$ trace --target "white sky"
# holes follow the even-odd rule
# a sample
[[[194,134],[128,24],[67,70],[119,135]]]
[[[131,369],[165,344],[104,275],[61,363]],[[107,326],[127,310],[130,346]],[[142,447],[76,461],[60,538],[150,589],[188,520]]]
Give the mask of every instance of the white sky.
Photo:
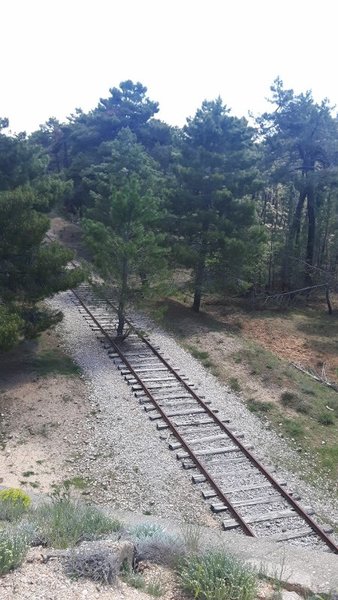
[[[63,0],[0,0],[0,51],[1,61],[0,116],[8,116],[12,131],[32,131],[51,116],[63,119],[78,107],[88,110],[97,104],[99,97],[108,97],[110,88],[127,79],[139,81],[148,87],[149,96],[160,103],[159,117],[171,124],[183,125],[187,116],[193,115],[204,99],[213,99],[219,94],[236,115],[247,115],[249,109],[257,113],[265,109],[264,97],[269,96],[269,86],[279,74],[287,87],[292,87],[298,92],[311,88],[316,99],[328,98],[338,106],[337,47],[337,19],[334,0]]]

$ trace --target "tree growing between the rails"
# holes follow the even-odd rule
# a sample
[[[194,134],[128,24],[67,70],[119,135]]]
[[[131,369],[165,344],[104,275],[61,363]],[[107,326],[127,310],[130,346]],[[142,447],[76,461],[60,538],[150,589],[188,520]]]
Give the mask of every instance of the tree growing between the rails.
[[[121,131],[116,140],[109,146],[110,154],[102,164],[95,168],[88,178],[91,183],[94,207],[87,211],[88,218],[83,221],[86,241],[92,252],[96,266],[105,278],[113,278],[117,285],[118,307],[118,321],[117,336],[122,338],[125,322],[125,312],[128,301],[140,288],[140,281],[142,281],[142,295],[151,289],[151,283],[159,278],[165,267],[167,251],[164,246],[164,236],[159,227],[164,215],[163,202],[160,191],[161,178],[156,164],[147,154],[141,144],[136,143],[136,138],[128,128]]]
[[[181,159],[178,169],[178,190],[173,199],[172,206],[176,239],[176,256],[179,262],[192,269],[194,276],[194,291],[193,310],[199,312],[203,290],[208,280],[208,288],[224,288],[229,284],[229,280],[242,279],[258,259],[263,234],[255,224],[255,207],[248,197],[258,186],[257,173],[253,165],[257,157],[257,151],[253,143],[253,132],[245,120],[231,116],[219,97],[214,101],[204,101],[194,118],[189,119],[183,130],[181,149]]]

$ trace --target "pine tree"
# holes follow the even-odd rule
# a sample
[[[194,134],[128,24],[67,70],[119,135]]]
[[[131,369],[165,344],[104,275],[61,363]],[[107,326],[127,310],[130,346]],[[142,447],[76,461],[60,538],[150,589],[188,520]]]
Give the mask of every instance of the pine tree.
[[[241,268],[249,257],[247,251],[250,238],[254,239],[257,233],[257,229],[252,228],[255,222],[255,212],[253,203],[248,200],[248,194],[253,192],[257,185],[255,181],[257,174],[253,166],[256,155],[253,143],[253,130],[249,128],[245,119],[239,119],[230,115],[228,110],[220,98],[213,101],[204,101],[194,118],[188,120],[187,124],[183,129],[180,164],[178,168],[179,189],[173,200],[173,211],[176,221],[177,257],[179,261],[192,269],[194,276],[194,292],[193,311],[199,311],[204,286],[207,278],[213,277],[218,283],[224,282],[227,276],[241,277]]]

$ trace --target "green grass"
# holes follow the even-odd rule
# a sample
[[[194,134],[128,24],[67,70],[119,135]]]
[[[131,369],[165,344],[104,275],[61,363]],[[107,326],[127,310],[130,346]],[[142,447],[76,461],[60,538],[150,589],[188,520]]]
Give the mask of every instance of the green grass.
[[[40,377],[44,377],[53,374],[58,374],[68,376],[80,375],[81,371],[80,367],[67,355],[57,348],[53,349],[54,350],[47,349],[40,351],[32,360],[32,367]]]
[[[251,569],[245,566],[235,558],[220,552],[210,552],[201,556],[196,555],[188,557],[183,560],[179,573],[183,590],[189,593],[196,600],[253,600],[256,598],[257,584],[257,576]]]
[[[90,540],[98,538],[103,535],[120,529],[121,525],[117,520],[109,518],[95,507],[84,505],[72,500],[66,496],[60,496],[51,503],[45,503],[37,508],[34,515],[34,521],[40,537],[49,546],[56,548],[63,548],[72,547],[83,540]]]
[[[201,351],[197,349],[193,346],[189,346],[189,350],[193,357],[199,360],[204,361],[209,358],[209,353],[205,351]]]
[[[338,459],[338,444],[330,447],[322,447],[319,449],[319,453],[321,465],[324,470],[330,473],[336,473],[337,469]]]
[[[304,436],[304,429],[301,423],[298,422],[298,421],[285,418],[282,424],[284,430],[287,435],[293,438],[299,438]]]

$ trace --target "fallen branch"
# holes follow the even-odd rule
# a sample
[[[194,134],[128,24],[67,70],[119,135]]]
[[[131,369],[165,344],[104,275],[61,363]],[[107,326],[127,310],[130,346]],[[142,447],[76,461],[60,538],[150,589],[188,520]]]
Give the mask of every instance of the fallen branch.
[[[326,375],[325,377],[319,376],[320,375],[314,373],[295,363],[289,363],[298,370],[307,375],[318,382],[329,387],[335,391],[338,392],[338,385],[330,382],[326,379]],[[325,376],[325,369],[323,372]]]

